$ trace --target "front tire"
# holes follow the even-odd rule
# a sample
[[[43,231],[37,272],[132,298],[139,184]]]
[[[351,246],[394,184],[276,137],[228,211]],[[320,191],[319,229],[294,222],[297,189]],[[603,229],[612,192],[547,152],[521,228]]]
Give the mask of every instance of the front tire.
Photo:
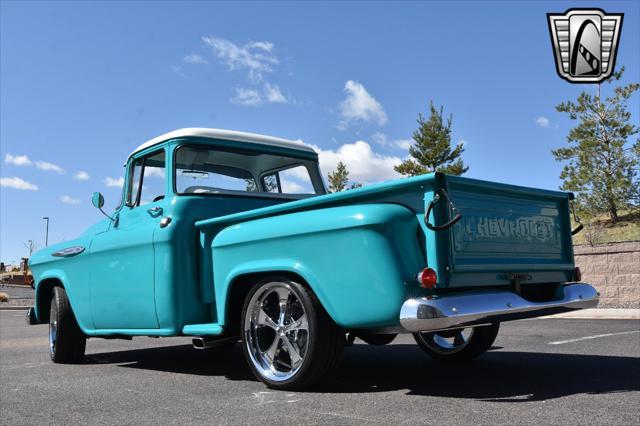
[[[468,361],[480,355],[489,350],[496,338],[499,330],[499,323],[494,323],[490,325],[472,328],[468,328],[425,333],[414,333],[414,338],[420,347],[429,355],[442,361],[453,362]]]
[[[65,291],[62,287],[54,287],[52,297],[50,310],[49,327],[50,359],[56,363],[76,363],[81,361],[84,355],[86,346],[86,335],[80,330]]]
[[[258,283],[249,293],[245,301],[241,317],[242,347],[249,366],[255,376],[271,388],[287,390],[299,389],[309,386],[329,377],[337,366],[344,344],[344,332],[333,322],[311,290],[300,284],[283,278],[271,278]]]

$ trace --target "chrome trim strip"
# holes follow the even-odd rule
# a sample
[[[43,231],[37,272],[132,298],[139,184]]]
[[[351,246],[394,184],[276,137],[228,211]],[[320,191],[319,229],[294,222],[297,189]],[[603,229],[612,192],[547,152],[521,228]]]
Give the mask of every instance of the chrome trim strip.
[[[574,310],[597,307],[599,295],[595,288],[588,284],[582,283],[571,283],[559,288],[559,299],[547,302],[531,302],[510,291],[492,291],[450,295],[444,296],[434,296],[430,298],[410,299],[403,303],[400,313],[400,324],[410,332],[432,331],[476,325],[535,317]]]
[[[74,247],[69,247],[52,253],[51,256],[58,257],[68,257],[77,255],[83,252],[86,249],[82,246],[72,246]]]

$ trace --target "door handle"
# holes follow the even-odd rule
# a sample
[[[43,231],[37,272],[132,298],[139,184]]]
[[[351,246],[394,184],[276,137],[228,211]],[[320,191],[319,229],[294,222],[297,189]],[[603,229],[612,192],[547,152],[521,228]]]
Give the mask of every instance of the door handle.
[[[157,206],[155,207],[150,208],[146,211],[152,216],[155,217],[161,214],[162,214],[163,210],[162,207]]]

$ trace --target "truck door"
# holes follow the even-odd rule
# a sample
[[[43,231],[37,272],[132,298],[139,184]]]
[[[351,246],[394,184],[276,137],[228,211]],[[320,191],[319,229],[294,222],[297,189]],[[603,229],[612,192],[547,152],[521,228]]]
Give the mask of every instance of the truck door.
[[[133,159],[129,166],[124,204],[117,214],[117,219],[107,232],[96,235],[91,245],[91,305],[95,329],[153,329],[159,327],[156,311],[154,283],[154,256],[153,237],[154,231],[158,229],[165,197],[165,151],[161,150]]]

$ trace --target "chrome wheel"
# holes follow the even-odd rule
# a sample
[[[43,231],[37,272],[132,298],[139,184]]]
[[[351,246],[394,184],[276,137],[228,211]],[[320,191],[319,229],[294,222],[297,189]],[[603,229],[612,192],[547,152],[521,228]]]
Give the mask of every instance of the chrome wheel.
[[[300,369],[306,357],[309,341],[309,326],[305,309],[303,304],[289,284],[282,282],[273,282],[261,287],[250,299],[244,320],[244,342],[252,364],[261,376],[270,380],[277,382],[285,381],[293,377]]]
[[[459,329],[436,332],[428,333],[418,333],[417,338],[421,340],[427,348],[436,353],[444,355],[449,355],[460,351],[467,347],[473,336],[475,328],[465,328],[463,329]]]
[[[54,311],[55,307],[53,306],[52,307],[50,314],[49,329],[49,333],[50,353],[53,354],[55,353],[55,345],[57,338],[57,333],[58,325],[56,316],[56,312]]]

